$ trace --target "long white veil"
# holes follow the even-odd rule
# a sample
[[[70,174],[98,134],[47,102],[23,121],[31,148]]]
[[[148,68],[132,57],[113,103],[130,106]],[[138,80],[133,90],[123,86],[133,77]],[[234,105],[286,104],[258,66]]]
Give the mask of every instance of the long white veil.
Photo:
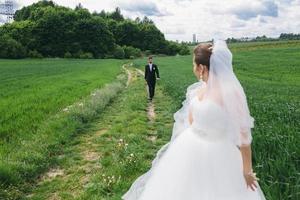
[[[212,54],[210,60],[209,79],[208,77],[207,86],[203,99],[209,99],[214,101],[223,107],[227,111],[232,127],[231,135],[230,136],[234,143],[239,146],[244,145],[248,145],[252,142],[251,129],[254,125],[254,119],[250,115],[245,94],[243,89],[239,81],[235,75],[233,71],[232,64],[232,55],[230,51],[227,46],[226,41],[217,39],[219,40],[214,40]]]

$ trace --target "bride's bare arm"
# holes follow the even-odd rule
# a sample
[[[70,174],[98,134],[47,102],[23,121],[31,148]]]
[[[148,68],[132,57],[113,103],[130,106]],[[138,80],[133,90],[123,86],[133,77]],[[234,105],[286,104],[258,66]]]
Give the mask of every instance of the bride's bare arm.
[[[243,167],[244,173],[246,173],[251,172],[252,168],[252,156],[251,145],[243,145],[240,147],[241,155],[242,153],[243,163]]]
[[[243,164],[243,171],[246,182],[248,187],[249,187],[254,191],[257,186],[255,182],[255,175],[254,173],[254,177],[252,173],[251,174],[252,170],[252,153],[251,146],[250,144],[248,145],[243,145],[240,147],[240,151],[242,156]]]

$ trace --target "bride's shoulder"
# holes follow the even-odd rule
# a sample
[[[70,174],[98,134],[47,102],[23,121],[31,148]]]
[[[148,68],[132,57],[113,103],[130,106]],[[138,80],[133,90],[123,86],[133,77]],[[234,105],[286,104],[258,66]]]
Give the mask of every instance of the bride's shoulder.
[[[191,104],[193,109],[194,107],[195,106],[202,104],[204,102],[203,97],[204,96],[202,96],[200,91],[197,91],[196,94],[197,95],[194,95],[191,99]]]
[[[196,95],[201,102],[203,99],[204,94],[206,90],[206,87],[201,87],[197,89],[196,94]]]
[[[215,100],[204,98],[204,94],[206,90],[205,86],[204,88],[199,88],[199,90],[197,90],[196,95],[195,94],[193,98],[192,96],[191,102],[192,106],[190,107],[193,109],[200,107],[204,107],[217,108],[221,108],[221,105],[216,102]]]
[[[188,86],[186,92],[186,98],[188,99],[192,99],[196,94],[197,96],[197,94],[199,90],[200,89],[204,86],[203,82],[197,81],[199,82],[196,82]]]
[[[196,81],[198,82],[195,82],[191,84],[187,87],[187,90],[192,90],[197,88],[202,85],[202,82],[200,81]]]

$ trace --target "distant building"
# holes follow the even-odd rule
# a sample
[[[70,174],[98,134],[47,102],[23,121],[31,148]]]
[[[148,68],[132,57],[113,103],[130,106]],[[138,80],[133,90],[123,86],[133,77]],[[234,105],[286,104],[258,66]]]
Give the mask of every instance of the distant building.
[[[193,43],[196,43],[197,42],[196,38],[196,34],[193,34]]]

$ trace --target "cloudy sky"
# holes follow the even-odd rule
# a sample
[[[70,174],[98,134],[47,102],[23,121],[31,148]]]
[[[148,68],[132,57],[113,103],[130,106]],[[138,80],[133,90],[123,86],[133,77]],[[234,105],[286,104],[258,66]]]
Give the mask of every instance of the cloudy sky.
[[[147,16],[153,20],[158,27],[165,35],[167,39],[171,40],[188,41],[192,41],[192,35],[196,34],[199,41],[209,40],[213,37],[220,37],[224,38],[233,37],[253,37],[259,35],[266,35],[272,37],[278,37],[281,32],[288,33],[286,32],[300,33],[300,0],[208,0],[53,0],[58,4],[73,8],[80,3],[91,11],[100,11],[103,9],[107,11],[112,11],[116,6],[120,7],[122,12],[125,17],[133,18]],[[36,0],[17,0],[19,6],[24,6],[38,1]]]

